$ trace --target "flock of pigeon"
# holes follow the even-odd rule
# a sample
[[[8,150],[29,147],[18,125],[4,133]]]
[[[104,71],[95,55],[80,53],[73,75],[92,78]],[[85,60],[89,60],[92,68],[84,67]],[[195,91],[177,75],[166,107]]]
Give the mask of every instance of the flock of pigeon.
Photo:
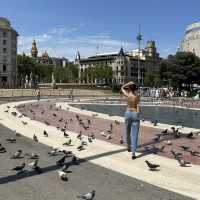
[[[171,127],[170,131],[167,129],[156,135],[156,137],[152,138],[152,142],[160,142],[163,138],[164,145],[159,148],[153,145],[151,147],[147,146],[145,149],[154,153],[163,152],[167,144],[168,145],[172,145],[172,140],[183,137],[190,140],[196,137],[200,132],[193,132],[186,134],[181,132],[179,128]],[[68,122],[69,123],[75,120],[84,130],[90,130],[91,124],[93,123],[92,119],[94,119],[98,114],[93,114],[92,118],[88,118],[83,120],[81,116],[77,114],[73,117],[67,120],[62,117],[60,118],[56,112],[52,113],[52,118],[58,122],[64,122],[64,126],[57,126],[57,128],[63,136],[65,142],[61,145],[64,147],[73,145],[68,126]],[[62,181],[68,181],[68,169],[70,166],[78,164],[77,158],[72,151],[67,151],[62,149],[56,148],[52,148],[50,152],[48,152],[48,156],[56,156],[63,153],[62,159],[57,160],[56,165],[59,166],[58,175]],[[39,155],[33,153],[31,154],[25,154],[28,158],[34,160],[28,164],[24,163],[11,169],[19,173],[23,173],[25,166],[28,165],[29,169],[33,170],[37,173],[42,173],[42,168],[38,165],[39,159]],[[76,147],[79,152],[85,150],[90,143],[94,142],[95,138],[95,133],[92,132],[86,136],[80,131],[77,136],[77,140],[79,140],[79,145]],[[106,140],[110,140],[112,137],[114,125],[115,126],[121,125],[119,121],[116,120],[112,123],[110,123],[108,129],[104,131],[101,129],[100,133]],[[181,167],[190,166],[190,162],[187,161],[182,158],[183,153],[178,152],[171,150],[172,156],[177,160]],[[188,152],[193,156],[200,156],[200,152],[196,150],[192,149],[188,146],[182,145],[178,147],[183,151]],[[161,165],[152,163],[150,161],[146,160],[147,167],[152,171],[157,171]],[[95,190],[86,194],[78,196],[78,198],[92,200],[95,195]],[[22,155],[22,150],[19,150],[12,155],[9,159],[19,159]],[[15,117],[22,118],[27,115],[25,113],[19,114],[16,112],[10,112]],[[29,107],[29,112],[33,115],[32,119],[36,119],[37,115],[33,109]],[[0,153],[6,153],[6,148],[0,144]],[[6,140],[11,143],[16,143],[16,138],[12,137]],[[39,142],[38,136],[34,134],[33,139],[34,142]],[[49,133],[45,130],[43,132],[43,137],[48,137]],[[22,119],[21,123],[25,126],[29,123]],[[119,143],[122,144],[124,142],[122,137],[119,137]],[[154,126],[157,126],[158,122],[157,120],[152,121]],[[45,115],[46,110],[40,110],[41,115]],[[70,157],[72,162],[65,162],[66,158]],[[53,110],[53,104],[49,104],[49,110]],[[8,105],[7,108],[4,112],[10,113],[9,112],[10,107]],[[48,126],[52,124],[48,121],[43,122]],[[26,105],[21,105],[17,108],[24,108]],[[20,133],[16,133],[16,137],[20,137]],[[34,104],[34,106],[39,107],[39,104]],[[62,108],[61,108],[56,108],[57,111]],[[200,148],[200,146],[197,147]]]
[[[150,149],[148,146],[144,148],[148,151],[150,151],[155,154],[156,154],[159,152],[164,152],[166,145],[172,145],[172,143],[173,139],[184,138],[188,139],[189,140],[195,139],[195,137],[200,135],[200,131],[193,132],[187,133],[183,133],[179,130],[183,127],[171,127],[170,131],[169,129],[166,129],[161,132],[161,133],[156,135],[156,137],[153,137],[152,140],[154,142],[158,142],[162,141],[162,138],[165,144],[160,147],[160,148],[153,145],[152,145]],[[190,162],[183,159],[184,152],[190,153],[191,156],[196,156],[200,157],[200,145],[196,147],[199,149],[199,150],[191,148],[190,146],[183,145],[179,145],[179,150],[183,151],[181,152],[176,152],[175,150],[171,149],[170,153],[177,161],[181,167],[189,167],[191,163]],[[151,163],[148,161],[146,161],[146,163],[149,168],[149,169],[155,171],[158,167],[159,169],[160,165]],[[157,125],[158,121],[152,121],[155,127]]]
[[[58,166],[59,170],[57,171],[58,175],[59,178],[63,181],[68,181],[68,175],[71,171],[68,170],[71,166],[80,164],[79,163],[79,161],[75,154],[74,155],[72,151],[67,151],[61,148],[55,148],[51,147],[50,151],[47,154],[52,157],[59,156],[57,155],[62,155],[62,157],[61,158],[57,160],[55,164]],[[43,168],[39,166],[40,155],[38,155],[34,153],[25,153],[20,149],[17,150],[17,151],[13,153],[10,157],[10,159],[15,159],[28,158],[26,159],[31,161],[27,163],[23,162],[21,165],[14,166],[11,170],[16,172],[18,174],[24,173],[28,171],[33,171],[37,174],[39,174],[43,173]],[[77,146],[77,150],[80,151],[84,150],[87,145],[95,140],[95,136],[91,134],[88,138],[88,142],[83,140],[85,139],[84,138],[81,132],[77,135],[77,139],[80,141],[80,145]],[[62,134],[63,134],[63,138],[65,138],[65,143],[64,141],[63,146],[70,146],[72,141],[69,134],[66,130],[66,127],[60,129]],[[94,198],[95,194],[95,189],[90,192],[82,195],[78,195],[77,198],[85,199],[87,200],[91,200]],[[9,144],[16,143],[18,139],[16,138],[21,137],[21,134],[16,132],[14,136],[6,139],[6,142],[11,143]],[[11,113],[14,117],[23,118],[24,114],[20,114],[20,116],[17,112],[13,111]],[[38,143],[40,141],[35,133],[32,138],[34,143]],[[6,153],[7,151],[5,147],[1,144],[0,145],[0,153]],[[43,132],[43,137],[48,137],[49,133],[45,130]],[[25,126],[29,123],[24,120],[21,121],[24,126]],[[7,113],[9,113],[10,106],[7,106],[7,110],[4,111]],[[65,162],[68,157],[71,161]],[[77,114],[77,119],[81,121],[80,118],[79,118]],[[89,120],[88,123],[90,123]],[[33,112],[35,111],[30,111]]]

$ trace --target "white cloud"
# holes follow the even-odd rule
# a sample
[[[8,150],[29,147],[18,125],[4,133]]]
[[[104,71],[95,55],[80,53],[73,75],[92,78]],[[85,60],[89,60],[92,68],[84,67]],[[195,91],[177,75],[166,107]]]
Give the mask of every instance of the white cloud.
[[[33,39],[36,40],[39,52],[39,56],[45,49],[49,52],[50,56],[57,57],[66,57],[72,60],[75,58],[76,51],[79,50],[82,57],[92,56],[97,53],[97,48],[98,46],[99,52],[118,51],[122,45],[127,51],[133,49],[134,44],[129,42],[120,40],[114,39],[110,35],[103,33],[95,35],[76,36],[76,37],[69,33],[78,32],[80,28],[86,25],[84,23],[77,26],[72,27],[68,28],[55,28],[51,30],[47,31],[47,33],[42,33],[38,35],[28,36],[19,36],[18,47],[19,52],[31,53],[30,51]]]

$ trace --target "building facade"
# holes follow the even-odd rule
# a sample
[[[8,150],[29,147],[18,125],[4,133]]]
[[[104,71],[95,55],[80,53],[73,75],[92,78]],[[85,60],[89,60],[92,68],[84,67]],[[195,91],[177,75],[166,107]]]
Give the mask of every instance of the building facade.
[[[196,56],[200,57],[200,22],[196,22],[191,24],[186,28],[184,39],[181,42],[180,47],[180,51],[191,52],[195,54]]]
[[[41,56],[38,56],[38,52],[37,45],[35,40],[33,40],[31,50],[31,56],[37,63],[47,65],[51,65],[56,67],[57,66],[61,66],[65,67],[68,61],[68,59],[64,58],[62,58],[50,57],[47,51],[43,52]]]
[[[18,35],[17,31],[12,28],[10,22],[6,18],[0,17],[0,87],[8,88],[15,87],[17,83],[17,39]]]
[[[158,65],[160,59],[159,58],[159,54],[157,53],[156,46],[154,41],[148,41],[146,46],[145,49],[139,49],[141,50],[136,49],[131,52],[124,52],[123,48],[121,48],[119,52],[108,53],[102,54],[98,54],[95,56],[90,57],[86,58],[81,58],[80,54],[78,51],[75,60],[75,64],[78,64],[79,68],[79,83],[90,84],[99,84],[96,78],[88,78],[84,76],[84,72],[88,67],[92,67],[97,65],[102,66],[111,66],[112,68],[113,73],[113,77],[111,81],[112,83],[121,85],[122,84],[126,83],[127,81],[131,81],[138,82],[138,78],[139,78],[140,85],[143,85],[146,72],[148,72],[148,70],[151,70]],[[138,73],[139,71],[139,77],[138,77]],[[138,66],[139,66],[139,70],[138,71]],[[105,84],[105,79],[104,82]]]

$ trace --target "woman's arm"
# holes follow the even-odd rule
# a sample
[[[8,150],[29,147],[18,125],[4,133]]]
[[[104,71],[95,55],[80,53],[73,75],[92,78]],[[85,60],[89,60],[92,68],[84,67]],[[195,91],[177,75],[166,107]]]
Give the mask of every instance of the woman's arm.
[[[122,86],[120,91],[124,96],[128,96],[129,94],[125,88],[126,87],[132,84],[135,84],[131,81],[127,83]]]

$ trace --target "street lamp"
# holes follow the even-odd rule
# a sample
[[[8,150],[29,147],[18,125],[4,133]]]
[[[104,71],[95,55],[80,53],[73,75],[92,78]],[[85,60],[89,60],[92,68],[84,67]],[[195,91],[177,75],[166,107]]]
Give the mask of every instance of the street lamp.
[[[138,28],[138,33],[136,38],[138,42],[138,87],[140,87],[140,78],[141,80],[140,71],[140,43],[142,39],[142,36],[140,30],[140,24]]]

